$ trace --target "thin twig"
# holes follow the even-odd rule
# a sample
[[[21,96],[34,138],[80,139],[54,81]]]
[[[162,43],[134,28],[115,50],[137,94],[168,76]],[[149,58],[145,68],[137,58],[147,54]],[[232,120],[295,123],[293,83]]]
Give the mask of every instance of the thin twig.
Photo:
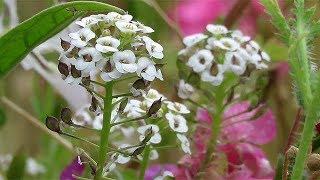
[[[151,7],[154,8],[154,9],[163,19],[169,26],[170,27],[173,29],[181,40],[183,39],[183,35],[178,26],[174,21],[170,19],[166,13],[162,10],[158,3],[154,0],[140,0],[142,1]]]
[[[39,129],[45,133],[50,136],[55,140],[68,149],[68,150],[73,152],[74,150],[73,145],[67,140],[63,138],[56,133],[51,131],[43,124],[29,113],[14,103],[10,100],[3,96],[3,97],[0,98],[1,102],[7,106],[15,112],[23,117],[24,117],[25,120],[35,127]]]
[[[106,98],[105,97],[94,90],[93,89],[82,84],[78,84],[81,86],[85,88],[86,88],[86,90],[93,93],[102,99]]]
[[[296,132],[299,124],[300,123],[302,118],[301,117],[301,108],[299,108],[296,114],[295,120],[291,128],[288,138],[286,146],[284,150],[284,153],[286,153],[286,151],[290,148],[290,144],[291,145]]]

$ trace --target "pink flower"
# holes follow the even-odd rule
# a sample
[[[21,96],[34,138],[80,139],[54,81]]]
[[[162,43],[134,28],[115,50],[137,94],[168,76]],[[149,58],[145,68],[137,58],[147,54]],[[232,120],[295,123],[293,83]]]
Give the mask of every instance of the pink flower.
[[[266,109],[261,116],[252,120],[248,120],[252,117],[259,111],[261,107],[256,108],[249,112],[245,112],[251,105],[247,102],[241,102],[229,106],[224,112],[223,115],[224,120],[221,124],[222,128],[218,138],[219,142],[217,149],[218,151],[212,164],[210,169],[214,169],[219,166],[219,162],[223,153],[226,157],[228,162],[227,172],[223,174],[216,172],[210,172],[210,178],[213,174],[216,179],[220,178],[223,179],[231,179],[239,180],[239,177],[244,180],[263,179],[272,179],[274,172],[264,152],[256,145],[265,144],[271,141],[275,135],[275,119],[270,109]],[[203,163],[206,147],[206,141],[209,137],[211,132],[202,126],[198,126],[194,135],[194,142],[196,150],[194,151],[192,155],[184,156],[181,161],[180,164],[187,169],[188,174],[194,177],[199,169],[202,161]],[[209,112],[199,107],[197,114],[197,118],[199,122],[210,127],[211,119]]]
[[[179,1],[174,9],[169,10],[169,16],[174,20],[176,20],[185,36],[186,35],[202,32],[205,28],[207,24],[215,22],[218,19],[226,16],[233,6],[237,1],[235,0],[186,0],[182,1]],[[243,12],[238,22],[239,28],[244,33],[248,35],[254,35],[256,30],[256,26],[257,20],[260,16],[264,14],[264,10],[262,5],[260,4],[258,0],[252,0],[247,8]]]

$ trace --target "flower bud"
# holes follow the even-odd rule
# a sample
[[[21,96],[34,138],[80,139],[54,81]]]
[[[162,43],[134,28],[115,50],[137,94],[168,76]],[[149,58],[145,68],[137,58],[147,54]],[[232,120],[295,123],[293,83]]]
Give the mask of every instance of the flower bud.
[[[58,68],[59,72],[65,76],[68,76],[69,74],[69,70],[67,64],[60,62],[59,61]]]
[[[146,146],[141,146],[136,149],[135,150],[131,155],[131,156],[135,156],[139,155],[144,151],[145,147]]]
[[[153,129],[152,131],[152,127],[150,127],[150,128],[146,130],[144,137],[145,135],[145,137],[141,143],[142,144],[146,144],[151,138],[154,134]]]
[[[128,101],[128,98],[124,98],[121,102],[119,106],[118,112],[122,113],[127,105]]]
[[[315,171],[320,170],[320,154],[317,154],[316,153],[309,155],[309,156],[307,160],[307,166],[310,171]]]
[[[82,78],[82,81],[81,81],[83,85],[88,86],[90,86],[90,76]]]
[[[69,124],[73,124],[72,119],[72,111],[68,108],[63,108],[61,111],[61,119],[64,123]]]
[[[294,161],[298,152],[299,149],[296,147],[291,145],[289,149],[287,150],[286,154],[288,158],[290,161]]]
[[[148,111],[147,114],[149,117],[158,112],[161,107],[162,103],[162,97],[160,97],[160,99],[153,102]]]
[[[59,120],[56,118],[52,116],[48,116],[46,119],[46,127],[52,131],[59,133],[61,133],[60,125],[59,124]]]
[[[77,78],[81,77],[81,71],[77,69],[76,69],[74,65],[71,65],[71,73],[72,77]]]
[[[97,110],[98,106],[98,100],[93,96],[92,95],[91,107],[90,105],[89,109],[91,112],[95,112]]]
[[[64,40],[60,38],[61,42],[61,46],[65,52],[66,51],[70,48],[70,43],[69,42]]]

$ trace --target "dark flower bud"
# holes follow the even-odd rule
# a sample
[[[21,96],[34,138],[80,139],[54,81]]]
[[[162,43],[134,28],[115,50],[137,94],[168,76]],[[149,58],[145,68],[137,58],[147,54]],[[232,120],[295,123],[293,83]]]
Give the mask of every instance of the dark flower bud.
[[[91,112],[95,112],[98,108],[98,100],[93,96],[92,95],[91,107],[90,105],[89,109]]]
[[[131,156],[135,156],[139,155],[144,151],[145,147],[146,146],[141,146],[136,149],[135,150],[131,155]]]
[[[152,131],[152,127],[150,127],[150,128],[146,130],[144,137],[145,135],[145,137],[141,143],[142,144],[146,144],[151,138],[154,134],[153,129]]]
[[[121,102],[119,106],[118,112],[122,113],[127,105],[128,101],[128,98],[124,98]]]
[[[317,154],[316,153],[309,155],[309,156],[307,160],[307,166],[310,171],[315,171],[320,170],[320,154]]]
[[[68,108],[62,108],[61,113],[61,119],[64,123],[69,124],[73,124],[72,119],[72,111]]]
[[[82,78],[82,81],[81,81],[83,85],[88,86],[90,86],[90,79],[91,81],[90,76]]]
[[[86,55],[83,55],[83,58],[85,62],[91,62],[92,60],[92,56],[88,54],[84,54]]]
[[[71,73],[72,77],[77,78],[81,77],[81,71],[77,69],[76,69],[74,65],[71,65]]]
[[[286,154],[288,158],[290,161],[294,161],[298,152],[299,149],[298,148],[294,146],[289,146],[291,147],[287,150]]]
[[[162,103],[162,97],[158,100],[154,101],[148,110],[147,114],[149,117],[158,112],[161,107]]]
[[[52,116],[48,116],[46,119],[46,127],[52,131],[59,133],[61,133],[59,122],[60,121],[56,118]]]
[[[69,74],[69,70],[67,64],[60,62],[59,61],[58,68],[59,72],[65,76],[68,76]]]
[[[132,87],[136,89],[145,89],[145,83],[143,79],[139,79],[137,80],[133,83]]]
[[[61,46],[65,52],[66,51],[70,48],[70,43],[69,42],[64,40],[60,38],[61,42]]]

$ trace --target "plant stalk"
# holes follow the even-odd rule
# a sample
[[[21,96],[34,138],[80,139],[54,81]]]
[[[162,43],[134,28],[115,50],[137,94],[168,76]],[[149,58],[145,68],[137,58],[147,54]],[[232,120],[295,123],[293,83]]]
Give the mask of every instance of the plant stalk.
[[[150,145],[146,145],[145,149],[144,150],[143,158],[140,169],[139,178],[137,179],[142,180],[144,179],[144,177],[145,171],[148,163],[150,151],[151,151]]]
[[[103,125],[100,138],[100,146],[98,160],[98,165],[96,173],[94,177],[95,180],[99,180],[102,179],[102,175],[103,169],[107,156],[108,141],[110,129],[111,127],[110,123],[111,121],[112,101],[112,94],[113,82],[107,82],[105,88],[104,108],[103,113]]]

